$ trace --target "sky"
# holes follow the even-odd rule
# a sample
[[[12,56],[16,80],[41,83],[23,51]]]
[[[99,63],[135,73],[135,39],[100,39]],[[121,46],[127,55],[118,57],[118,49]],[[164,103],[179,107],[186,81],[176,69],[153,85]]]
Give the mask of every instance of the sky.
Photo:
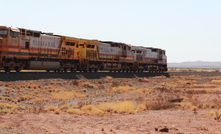
[[[203,61],[221,61],[221,0],[37,0],[33,1],[29,0],[0,0],[0,8],[1,12],[0,17],[0,25],[5,26],[10,26],[34,30],[38,30],[44,32],[51,32],[55,34],[87,39],[95,39],[105,41],[111,41],[127,43],[136,46],[140,46],[161,48],[166,50],[168,62]]]

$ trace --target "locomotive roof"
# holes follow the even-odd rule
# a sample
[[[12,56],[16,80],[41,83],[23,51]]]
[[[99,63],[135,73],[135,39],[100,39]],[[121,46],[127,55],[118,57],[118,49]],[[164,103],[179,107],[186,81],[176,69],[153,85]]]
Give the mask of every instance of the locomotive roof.
[[[100,41],[103,43],[116,44],[121,45],[125,45],[129,47],[131,47],[131,45],[129,44],[118,42],[106,41]]]
[[[164,49],[158,48],[149,47],[145,47],[145,48],[150,49],[156,49],[160,50],[165,51]]]
[[[15,32],[20,32],[20,30],[18,28],[14,27],[4,26],[0,26],[0,28],[7,29],[9,29]]]

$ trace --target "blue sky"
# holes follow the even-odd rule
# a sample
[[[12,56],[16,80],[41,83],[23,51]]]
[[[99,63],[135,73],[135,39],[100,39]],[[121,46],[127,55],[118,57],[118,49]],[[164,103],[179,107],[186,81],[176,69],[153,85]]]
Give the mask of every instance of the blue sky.
[[[57,0],[38,0],[34,1],[26,0],[0,0],[1,6],[0,25],[4,25],[24,28],[43,31],[44,32],[52,32],[56,34],[88,39],[96,39],[106,41],[111,41],[122,42],[138,46],[155,47],[165,49],[168,57],[168,62],[173,62],[194,61],[198,60],[205,61],[221,61],[221,7],[221,0],[137,0]]]

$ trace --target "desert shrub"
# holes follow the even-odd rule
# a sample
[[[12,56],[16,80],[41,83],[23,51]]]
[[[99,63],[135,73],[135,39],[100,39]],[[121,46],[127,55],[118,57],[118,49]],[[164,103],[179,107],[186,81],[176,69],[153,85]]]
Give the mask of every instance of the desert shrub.
[[[206,94],[208,92],[205,90],[186,90],[185,92],[189,94]]]
[[[24,95],[26,96],[22,96],[18,97],[17,102],[19,102],[32,99],[32,96],[30,95]]]
[[[35,97],[35,102],[42,102],[46,100],[47,99],[45,99],[42,97],[37,97],[36,99]]]
[[[211,111],[210,110],[209,115],[216,120],[220,120],[221,118],[221,111],[219,110],[215,111]]]
[[[171,108],[175,106],[175,104],[168,102],[161,102],[147,101],[149,102],[145,102],[146,109],[151,110],[158,110]]]
[[[54,113],[56,114],[60,114],[60,111],[59,110],[55,110]]]
[[[83,87],[90,88],[96,88],[94,89],[98,88],[95,84],[88,82],[84,82],[82,83],[81,83]]]
[[[198,105],[198,108],[202,109],[211,108],[215,108],[217,106],[215,104],[211,103],[202,103]]]
[[[122,101],[124,102],[112,103],[103,103],[96,106],[103,111],[108,112],[123,113],[127,113],[132,114],[136,112],[135,109],[135,105],[130,101]]]
[[[136,106],[136,110],[141,111],[147,110],[146,109],[146,108],[145,104],[139,104]]]
[[[59,110],[58,107],[52,106],[47,107],[45,110],[48,111],[58,111]]]
[[[85,113],[79,109],[70,109],[66,111],[68,112],[66,113],[72,114],[74,114],[81,115]]]
[[[152,77],[156,79],[162,78],[166,78],[166,76],[162,75],[160,76],[158,76]]]
[[[30,108],[29,107],[29,112],[35,113],[39,113],[47,111],[48,110],[43,107],[45,106],[44,103],[39,103],[34,105]]]
[[[8,113],[14,114],[18,113],[18,108],[20,108],[16,105],[14,105],[6,103],[5,104],[1,104],[1,107],[4,109],[8,109],[6,110],[7,112]]]
[[[168,98],[162,97],[164,96],[160,96],[157,98],[155,99],[157,100],[149,101],[144,102],[144,104],[146,107],[146,109],[151,110],[157,110],[166,109],[170,108],[175,107],[175,104],[171,102],[168,101]]]
[[[151,81],[145,77],[142,79],[138,79],[138,82],[147,82],[147,83]]]
[[[214,88],[218,86],[214,84],[194,84],[189,86],[191,87],[189,88]]]
[[[105,90],[109,91],[107,92],[121,93],[129,93],[127,92],[137,89],[134,87],[132,87],[128,85],[124,86],[113,87]]]
[[[112,79],[114,77],[108,76],[105,77],[108,79]]]
[[[77,80],[73,80],[71,83],[74,85],[78,86],[79,85],[79,81]]]
[[[67,104],[65,104],[60,107],[61,110],[66,109],[70,108],[69,107],[69,105]]]
[[[12,101],[14,100],[10,97],[5,97],[5,100],[8,101]]]
[[[82,107],[81,106],[81,110],[90,115],[101,115],[105,113],[101,110],[92,105],[87,105]]]
[[[190,102],[182,102],[177,104],[183,108],[188,109],[192,111],[196,110],[201,107],[198,106],[201,105],[196,103]]]
[[[9,112],[11,111],[8,109],[0,109],[0,114],[10,113]]]
[[[51,99],[56,100],[72,100],[76,98],[80,98],[85,96],[85,95],[77,93],[76,91],[67,92],[65,91],[61,91],[57,93],[52,93],[51,95]]]
[[[214,84],[221,84],[221,79],[214,79],[216,80],[212,80],[211,83]]]

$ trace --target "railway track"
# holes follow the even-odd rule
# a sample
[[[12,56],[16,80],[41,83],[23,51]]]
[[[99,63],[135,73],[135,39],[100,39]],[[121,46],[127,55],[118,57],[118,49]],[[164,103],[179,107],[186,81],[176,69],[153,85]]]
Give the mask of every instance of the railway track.
[[[97,79],[104,78],[107,76],[109,76],[115,78],[130,78],[143,77],[147,77],[164,76],[170,78],[168,77],[175,76],[179,76],[198,75],[203,77],[214,76],[221,76],[221,72],[176,72],[158,73],[151,73],[147,72],[139,73],[114,73],[106,72],[88,73],[84,73],[80,72],[74,73],[69,72],[63,73],[45,72],[18,72],[20,73],[14,72],[9,73],[1,72],[0,73],[0,81],[9,81],[28,80],[49,79],[92,79]]]

